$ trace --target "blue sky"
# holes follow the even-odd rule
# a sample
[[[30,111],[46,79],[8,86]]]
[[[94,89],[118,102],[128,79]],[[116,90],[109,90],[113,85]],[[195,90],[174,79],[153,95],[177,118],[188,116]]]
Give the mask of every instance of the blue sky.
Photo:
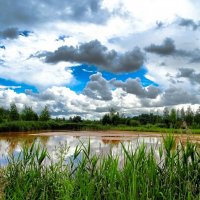
[[[9,80],[7,80],[0,78],[0,84],[3,86],[8,86],[9,89],[9,86],[13,86],[20,87],[12,90],[15,90],[15,92],[20,93],[25,93],[27,89],[28,90],[32,90],[34,92],[38,92],[37,88],[33,86],[28,85],[23,83],[20,83]]]
[[[199,87],[200,65],[200,15],[199,10],[200,2],[195,0],[122,0],[77,0],[76,2],[67,0],[54,1],[34,0],[28,1],[24,0],[18,1],[9,0],[1,2],[0,13],[0,106],[7,107],[14,101],[20,110],[27,104],[31,106],[38,112],[47,104],[54,116],[69,117],[78,114],[85,118],[99,118],[112,107],[128,116],[151,111],[161,111],[166,107],[173,107],[178,108],[190,106],[195,109],[199,106],[200,98]]]
[[[85,64],[73,67],[70,68],[73,70],[73,74],[77,81],[77,83],[73,85],[70,86],[71,89],[79,93],[81,93],[85,87],[89,80],[89,77],[93,74],[97,73],[99,70],[94,66],[83,65]],[[115,78],[118,80],[124,81],[128,79],[129,78],[134,78],[132,79],[139,78],[140,78],[143,86],[145,87],[151,85],[158,86],[158,84],[146,78],[145,75],[147,73],[147,69],[144,68],[146,67],[142,67],[141,69],[135,72],[129,73],[121,73],[117,74],[105,71],[100,71],[102,74],[105,79],[110,80],[114,78]]]
[[[76,82],[75,83],[69,86],[69,88],[78,93],[80,93],[83,91],[87,84],[90,79],[90,76],[97,73],[99,70],[94,66],[90,66],[83,64],[84,65],[80,65],[72,67],[71,68],[73,72],[72,74],[76,80]],[[118,80],[125,81],[129,78],[140,78],[142,85],[142,86],[146,87],[150,85],[158,86],[158,84],[146,78],[145,75],[147,73],[147,69],[144,68],[146,67],[142,67],[141,69],[135,72],[129,73],[125,73],[115,74],[110,72],[104,71],[100,71],[105,79],[110,80],[115,78]],[[35,86],[17,82],[0,78],[0,84],[3,86],[18,86],[20,87],[13,90],[18,93],[24,93],[27,91],[25,90],[30,90],[34,93],[38,93],[39,92],[37,88]]]

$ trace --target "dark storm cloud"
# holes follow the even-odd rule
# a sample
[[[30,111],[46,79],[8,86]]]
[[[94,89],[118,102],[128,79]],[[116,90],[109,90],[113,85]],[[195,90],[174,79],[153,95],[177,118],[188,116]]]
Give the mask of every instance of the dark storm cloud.
[[[111,102],[112,103],[108,106],[96,107],[94,111],[98,113],[105,113],[106,112],[107,113],[112,109],[117,112],[124,109],[126,107],[119,105],[121,106],[115,105],[115,104]]]
[[[24,30],[22,31],[15,27],[10,27],[3,30],[0,30],[0,39],[17,39],[20,35],[24,37],[28,37],[32,32],[27,30]]]
[[[183,18],[179,17],[177,20],[177,24],[180,26],[192,28],[193,30],[197,30],[200,26],[200,22],[195,22],[194,20],[190,19]]]
[[[199,63],[200,61],[200,49],[196,48],[198,49],[195,49],[190,51],[180,50],[176,50],[175,54],[174,55],[182,57],[186,57],[189,58],[189,63]]]
[[[0,49],[4,49],[5,51],[6,47],[4,45],[0,45]]]
[[[200,61],[200,49],[196,49],[191,52],[190,53],[190,61],[188,62],[193,63],[199,63]]]
[[[112,94],[110,89],[109,82],[103,78],[101,73],[97,73],[90,76],[90,80],[87,84],[83,92],[85,95],[89,97],[94,99],[108,101],[108,100],[112,100]]]
[[[163,28],[164,24],[163,22],[157,21],[156,24],[156,28],[158,29]]]
[[[151,53],[157,54],[161,56],[171,56],[184,57],[189,59],[188,63],[196,63],[200,62],[200,49],[196,49],[188,51],[186,50],[178,49],[176,48],[174,40],[170,38],[166,38],[161,45],[151,44],[151,45],[144,48],[146,52]]]
[[[188,57],[192,57],[196,54],[196,50],[194,51],[187,51],[179,49],[176,49],[175,43],[173,39],[169,38],[165,38],[162,44],[161,45],[151,44],[151,45],[144,48],[148,53],[152,53],[157,54],[163,56],[173,56]]]
[[[130,72],[138,70],[143,65],[145,60],[145,56],[143,52],[138,48],[137,47],[135,48],[131,51],[126,52],[123,54],[118,53],[114,50],[108,50],[106,46],[102,45],[98,40],[94,40],[87,43],[80,44],[78,47],[68,46],[63,46],[57,49],[56,51],[52,52],[46,52],[38,53],[34,56],[41,58],[44,58],[45,62],[50,63],[57,63],[61,61],[66,61],[70,62],[83,63],[88,64],[95,65],[100,68],[105,70],[118,73],[123,72]]]
[[[161,94],[160,95],[159,101],[152,101],[152,99],[144,98],[146,99],[141,98],[141,103],[143,107],[158,107],[169,106],[173,106],[181,104],[198,104],[200,99],[199,96],[200,95],[193,94],[193,92],[188,91],[185,89],[181,87],[177,87],[172,85]]]
[[[0,59],[0,64],[4,65],[3,64],[6,62],[2,59]]]
[[[193,30],[194,31],[198,30],[200,26],[200,21],[197,21],[197,22],[192,19],[187,18],[177,17],[173,22],[169,24],[161,22],[156,22],[156,28],[158,29],[168,26],[168,27],[171,26],[175,26],[173,25],[178,26],[188,28]]]
[[[116,80],[117,79],[112,79],[110,82],[113,86],[117,88],[121,88],[128,93],[133,94],[140,98],[148,98],[153,99],[157,97],[160,93],[161,92],[159,88],[151,85],[147,87],[146,88],[142,86],[141,80],[138,78],[134,79],[130,78],[128,78],[125,82]]]
[[[179,77],[187,77],[185,78],[191,77],[194,73],[195,72],[194,69],[188,68],[180,68],[179,71],[180,73],[176,76]]]
[[[145,48],[146,51],[150,53],[153,53],[161,55],[169,55],[173,54],[176,50],[176,48],[174,42],[171,38],[166,38],[161,45],[159,45],[151,44],[150,46],[146,47]]]
[[[19,25],[26,26],[32,26],[36,24],[44,23],[53,21],[58,20],[64,21],[69,20],[81,22],[102,23],[106,21],[109,17],[109,12],[101,7],[101,2],[103,1],[97,0],[78,0],[74,1],[70,0],[58,0],[60,1],[52,0],[22,0],[18,1],[8,0],[0,0],[0,11],[1,15],[0,20],[0,27],[21,26]]]
[[[7,39],[15,39],[19,37],[19,32],[18,28],[7,28],[7,29],[0,31],[0,38]]]
[[[193,84],[197,83],[200,84],[200,73],[196,73],[194,69],[188,68],[180,68],[179,71],[178,75],[177,73],[177,78],[181,78],[180,77],[186,78]]]
[[[133,94],[137,96],[139,98],[144,98],[155,99],[161,92],[159,88],[151,85],[147,87],[143,87],[140,79],[139,78],[135,79],[130,79],[132,78],[127,79],[125,82],[114,79],[107,81],[107,80],[103,78],[101,73],[97,73],[90,76],[90,80],[87,84],[83,92],[83,94],[84,94],[89,97],[94,99],[107,101],[112,100],[112,95],[111,88],[121,88],[127,93]]]
[[[183,88],[171,86],[171,87],[166,90],[163,95],[160,102],[161,105],[160,106],[174,105],[183,104],[191,103],[192,104],[199,103],[199,98],[193,94],[190,93]]]

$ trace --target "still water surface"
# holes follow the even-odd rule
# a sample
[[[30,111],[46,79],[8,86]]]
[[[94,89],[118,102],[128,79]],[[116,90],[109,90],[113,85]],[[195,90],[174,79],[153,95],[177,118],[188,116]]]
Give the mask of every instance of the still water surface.
[[[100,131],[96,132],[92,131],[75,131],[77,132],[69,131],[56,131],[52,132],[46,132],[12,133],[0,133],[0,166],[5,166],[7,163],[7,158],[9,154],[19,155],[23,145],[25,144],[31,146],[34,141],[41,144],[47,149],[53,161],[57,162],[57,152],[56,147],[62,145],[66,145],[69,149],[67,154],[66,159],[73,155],[75,150],[76,146],[82,143],[87,146],[89,141],[91,146],[91,153],[96,154],[105,155],[112,152],[112,154],[122,156],[123,153],[121,143],[123,143],[126,148],[130,148],[133,150],[143,143],[147,146],[147,149],[153,147],[157,155],[158,153],[158,149],[162,144],[163,139],[161,134],[149,133],[144,133],[116,131]],[[190,139],[197,142],[200,141],[200,136],[195,136]],[[180,137],[184,140],[187,136],[179,136],[181,135],[175,137]]]

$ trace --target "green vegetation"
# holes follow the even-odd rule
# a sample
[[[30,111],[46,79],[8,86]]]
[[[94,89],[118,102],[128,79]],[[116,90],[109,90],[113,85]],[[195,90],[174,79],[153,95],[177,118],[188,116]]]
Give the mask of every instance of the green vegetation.
[[[140,126],[152,126],[162,128],[172,128],[177,129],[182,128],[186,129],[188,128],[192,129],[196,129],[200,128],[200,107],[198,108],[196,112],[192,111],[191,107],[188,107],[186,111],[185,111],[183,107],[180,111],[179,109],[175,110],[173,107],[170,111],[168,108],[164,108],[163,113],[162,115],[158,114],[148,113],[150,114],[143,114],[136,116],[130,117],[120,116],[120,114],[112,109],[109,113],[104,115],[102,119],[102,124],[107,125],[120,125],[135,126],[139,127]]]
[[[65,162],[65,153],[68,148],[63,146],[59,147],[59,160],[57,163],[49,162],[50,164],[46,165],[47,160],[52,161],[46,150],[38,145],[34,144],[29,148],[25,147],[18,157],[11,155],[8,159],[8,165],[1,173],[0,178],[4,179],[0,187],[2,192],[3,199],[29,199],[34,200],[39,199],[44,200],[51,199],[74,199],[87,200],[94,199],[98,200],[107,199],[111,200],[120,199],[124,200],[131,199],[138,200],[136,199],[145,200],[149,199],[162,200],[190,200],[200,200],[200,173],[200,153],[196,145],[189,142],[176,144],[175,139],[172,135],[168,135],[163,142],[163,146],[158,149],[158,155],[153,147],[149,149],[143,144],[134,151],[130,151],[123,146],[124,158],[122,159],[117,156],[110,154],[104,157],[96,155],[91,155],[90,144],[87,148],[84,146],[77,146],[73,155],[68,162]]]
[[[19,114],[16,106],[13,102],[10,106],[9,117],[9,118],[11,121],[15,121],[19,120]]]
[[[19,112],[15,104],[11,104],[9,110],[3,109],[5,108],[0,108],[0,132],[30,131],[33,130],[93,130],[118,130],[129,131],[160,132],[164,132],[184,133],[189,132],[190,129],[192,133],[200,133],[200,107],[196,112],[192,111],[189,106],[186,111],[182,108],[181,110],[169,109],[165,108],[162,115],[150,113],[148,114],[142,114],[137,116],[129,117],[120,114],[113,109],[110,109],[110,112],[106,114],[99,120],[85,120],[78,116],[73,116],[68,119],[62,118],[51,118],[50,112],[46,105],[39,115],[30,106],[26,106]]]
[[[12,132],[29,131],[36,130],[34,131],[45,130],[71,130],[75,131],[86,130],[92,130],[96,131],[101,130],[107,130],[106,127],[99,124],[93,124],[81,123],[77,123],[65,121],[60,121],[50,120],[48,121],[15,121],[0,123],[0,132]]]
[[[47,106],[45,106],[45,107],[42,111],[39,117],[39,120],[42,121],[46,121],[50,120],[50,114]]]

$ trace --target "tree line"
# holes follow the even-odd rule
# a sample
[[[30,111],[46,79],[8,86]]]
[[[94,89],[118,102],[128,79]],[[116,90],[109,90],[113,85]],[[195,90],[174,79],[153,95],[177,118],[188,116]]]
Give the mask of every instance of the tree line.
[[[144,113],[136,116],[130,117],[125,116],[120,114],[113,109],[110,109],[108,113],[103,116],[99,121],[85,120],[82,119],[81,116],[77,116],[71,117],[67,120],[65,118],[59,119],[61,118],[55,118],[55,121],[58,122],[83,123],[91,123],[107,125],[120,125],[135,126],[150,125],[154,125],[161,128],[200,128],[200,107],[195,111],[192,110],[190,106],[185,109],[184,108],[178,109],[173,108],[171,109],[165,107],[162,114],[156,113]],[[19,121],[47,121],[51,119],[51,115],[47,106],[44,107],[40,114],[38,114],[29,106],[25,106],[20,112],[15,103],[11,103],[9,109],[6,109],[0,106],[0,122]]]
[[[105,125],[120,125],[118,124],[124,125],[137,126],[151,124],[151,125],[155,125],[162,128],[188,128],[186,127],[195,128],[200,128],[200,107],[195,111],[192,110],[190,106],[188,106],[187,109],[181,108],[182,109],[178,109],[172,108],[173,109],[164,108],[163,113],[161,114],[155,114],[151,113],[141,114],[137,116],[131,117],[126,117],[123,115],[121,115],[113,109],[111,109],[109,113],[104,115],[101,120],[102,124]]]
[[[51,118],[49,110],[47,106],[44,107],[44,108],[39,115],[29,106],[25,106],[20,113],[15,103],[11,103],[9,109],[7,109],[0,107],[0,122],[13,121],[47,121]]]

